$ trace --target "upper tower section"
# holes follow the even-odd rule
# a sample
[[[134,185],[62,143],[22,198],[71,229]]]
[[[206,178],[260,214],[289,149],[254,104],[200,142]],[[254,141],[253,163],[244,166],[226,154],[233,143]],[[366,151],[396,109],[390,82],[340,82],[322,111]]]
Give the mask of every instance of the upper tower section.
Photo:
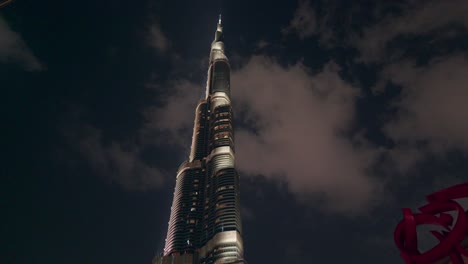
[[[222,59],[227,61],[227,58],[224,53],[224,37],[222,24],[221,15],[220,15],[218,20],[217,29],[215,33],[215,37],[211,45],[210,62],[211,63],[218,59]]]
[[[222,28],[221,14],[218,21],[214,39],[211,45],[210,60],[207,85],[206,90],[206,98],[211,97],[212,99],[216,97],[222,97],[225,99],[224,101],[228,102],[230,95],[230,67],[228,59],[225,54],[223,27]]]

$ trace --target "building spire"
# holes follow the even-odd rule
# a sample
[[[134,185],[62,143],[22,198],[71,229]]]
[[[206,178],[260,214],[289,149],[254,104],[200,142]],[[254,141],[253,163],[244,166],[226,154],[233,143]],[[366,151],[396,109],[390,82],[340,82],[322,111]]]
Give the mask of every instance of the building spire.
[[[222,33],[222,19],[221,14],[219,14],[219,18],[217,26],[217,33],[218,31]]]
[[[217,25],[217,29],[215,33],[215,37],[214,42],[223,41],[223,28],[221,22],[222,24],[222,18],[220,13],[218,23]]]

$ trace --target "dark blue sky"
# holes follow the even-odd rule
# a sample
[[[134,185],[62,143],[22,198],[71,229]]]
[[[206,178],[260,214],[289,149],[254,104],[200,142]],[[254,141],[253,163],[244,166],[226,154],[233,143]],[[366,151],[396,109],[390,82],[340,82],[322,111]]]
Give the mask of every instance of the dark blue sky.
[[[393,230],[400,219],[402,207],[416,208],[424,203],[425,195],[444,187],[467,181],[468,165],[468,74],[468,1],[437,1],[202,1],[41,1],[17,0],[0,10],[0,88],[3,92],[1,106],[3,117],[2,214],[1,235],[5,243],[0,252],[2,263],[150,263],[154,254],[163,250],[177,166],[188,156],[195,104],[204,94],[209,49],[219,12],[223,14],[226,49],[232,68],[232,87],[236,120],[236,162],[241,175],[241,199],[246,259],[251,263],[403,263],[393,242]],[[435,241],[427,235],[421,235],[421,248],[429,248]]]

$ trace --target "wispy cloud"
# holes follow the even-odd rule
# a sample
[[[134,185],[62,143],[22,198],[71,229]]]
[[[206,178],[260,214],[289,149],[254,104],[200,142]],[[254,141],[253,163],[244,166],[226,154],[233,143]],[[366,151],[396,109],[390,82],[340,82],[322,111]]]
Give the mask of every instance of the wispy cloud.
[[[156,23],[154,23],[150,25],[148,32],[148,42],[150,46],[154,48],[161,53],[165,53],[170,47],[170,42],[163,31],[162,30],[160,24]]]
[[[349,4],[352,2],[331,0],[329,1],[321,1],[299,0],[298,5],[288,26],[282,29],[282,35],[295,34],[302,40],[309,38],[315,38],[323,48],[333,48],[339,46],[346,46],[350,35],[353,30],[352,23],[356,21],[356,17],[362,16],[362,11],[359,5]]]
[[[468,11],[468,2],[463,0],[445,1],[438,1],[434,0],[426,1],[377,1],[370,5],[361,5],[343,1],[325,1],[313,2],[309,0],[298,0],[298,6],[288,26],[282,30],[283,34],[296,34],[300,39],[304,39],[315,36],[322,46],[328,48],[339,46],[356,48],[360,53],[358,61],[367,63],[388,61],[399,54],[389,54],[389,44],[398,37],[418,36],[431,33],[436,30],[440,30],[438,38],[446,38],[456,34],[456,30],[447,30],[448,27],[459,26],[468,29],[468,19],[466,15]],[[368,20],[362,20],[363,16]]]
[[[388,44],[394,39],[399,36],[415,36],[429,33],[434,30],[448,26],[459,25],[468,29],[468,2],[463,0],[454,0],[452,1],[411,1],[400,3],[400,10],[403,11],[398,14],[375,14],[383,17],[379,22],[364,29],[363,33],[353,37],[350,44],[356,47],[361,53],[360,60],[367,63],[372,62],[386,62],[393,56],[387,52]]]
[[[426,142],[427,150],[438,153],[455,148],[468,150],[468,105],[466,104],[468,79],[468,58],[460,54],[436,59],[425,66],[417,66],[410,62],[402,62],[387,66],[382,74],[384,79],[402,86],[402,97],[394,102],[399,110],[397,115],[386,125],[385,130],[390,137],[402,144],[415,145],[421,142]]]
[[[104,131],[88,124],[77,124],[64,130],[64,134],[68,140],[90,166],[94,173],[110,183],[116,184],[129,191],[141,191],[157,189],[165,184],[167,179],[173,179],[174,172],[167,172],[168,166],[161,166],[161,162],[156,161],[157,157],[148,158],[144,153],[149,150],[159,149],[161,145],[179,148],[183,153],[179,156],[179,151],[171,152],[175,159],[179,158],[181,162],[184,156],[188,156],[193,125],[195,107],[202,94],[202,87],[187,81],[183,80],[171,83],[159,84],[152,83],[148,89],[158,89],[163,85],[167,94],[159,94],[158,98],[164,102],[160,107],[156,101],[154,105],[144,108],[142,114],[144,122],[125,140],[119,139],[109,140]],[[74,115],[82,116],[82,112]]]
[[[34,55],[22,38],[20,34],[12,30],[4,19],[0,16],[0,62],[6,63],[10,62],[20,64],[25,70],[32,71],[40,71],[45,69],[45,68]]]
[[[286,34],[295,33],[302,39],[312,36],[313,34],[317,34],[318,28],[318,24],[316,12],[308,0],[299,0],[298,6],[288,27],[284,28],[281,33]]]
[[[125,144],[115,141],[105,143],[102,137],[102,131],[90,126],[83,126],[74,137],[77,141],[78,150],[81,154],[89,163],[95,173],[111,183],[116,184],[127,190],[132,190],[141,191],[148,190],[160,187],[164,182],[166,174],[165,172],[143,161],[141,157],[141,148],[135,144]]]
[[[256,45],[257,50],[262,50],[271,45],[271,43],[270,43],[265,40],[261,40],[257,42]]]
[[[165,99],[164,104],[157,106],[151,106],[144,109],[143,114],[145,118],[145,122],[141,129],[140,134],[143,141],[148,143],[159,144],[163,142],[180,146],[187,150],[187,156],[189,147],[190,147],[194,117],[195,109],[198,102],[204,95],[204,90],[202,85],[196,84],[187,80],[180,80],[164,84],[167,94],[163,95]]]

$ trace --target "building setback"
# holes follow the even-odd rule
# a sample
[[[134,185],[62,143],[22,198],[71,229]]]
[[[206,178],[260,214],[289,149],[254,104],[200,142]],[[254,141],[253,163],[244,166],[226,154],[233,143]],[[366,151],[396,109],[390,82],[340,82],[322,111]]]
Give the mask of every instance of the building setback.
[[[243,247],[239,197],[239,177],[235,168],[233,117],[230,96],[230,67],[229,62],[224,52],[223,30],[220,17],[211,48],[205,99],[201,100],[196,108],[191,149],[189,159],[181,164],[178,170],[164,253],[154,258],[153,264],[172,264],[245,263],[243,259]]]

